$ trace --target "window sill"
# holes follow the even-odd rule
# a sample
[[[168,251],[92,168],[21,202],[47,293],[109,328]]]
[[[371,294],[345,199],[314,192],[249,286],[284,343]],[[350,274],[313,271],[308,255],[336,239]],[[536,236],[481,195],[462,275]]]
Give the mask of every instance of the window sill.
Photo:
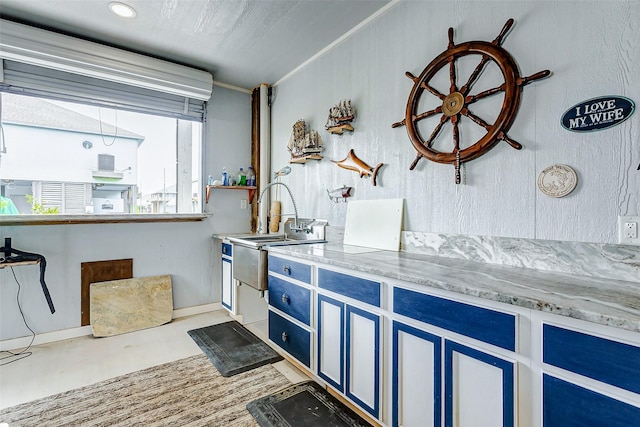
[[[201,221],[208,217],[208,214],[200,213],[202,214],[133,214],[111,215],[8,215],[0,217],[0,225],[25,225],[29,226],[36,225],[85,224],[130,223],[174,222],[190,222]]]

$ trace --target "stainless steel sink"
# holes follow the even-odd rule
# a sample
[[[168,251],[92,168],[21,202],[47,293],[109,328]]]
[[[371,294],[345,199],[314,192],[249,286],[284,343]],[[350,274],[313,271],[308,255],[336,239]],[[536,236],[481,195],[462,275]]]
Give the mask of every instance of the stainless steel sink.
[[[288,245],[305,244],[327,242],[323,239],[296,239],[288,237],[282,233],[277,235],[254,235],[231,237],[227,239],[237,245],[252,247],[271,246]]]
[[[266,247],[271,246],[298,245],[302,244],[325,243],[325,228],[328,222],[308,219],[298,219],[299,224],[308,224],[307,230],[303,231],[292,229],[294,221],[290,219],[285,222],[283,234],[263,234],[226,237],[234,245],[233,256],[233,278],[262,292],[268,289],[268,272]]]

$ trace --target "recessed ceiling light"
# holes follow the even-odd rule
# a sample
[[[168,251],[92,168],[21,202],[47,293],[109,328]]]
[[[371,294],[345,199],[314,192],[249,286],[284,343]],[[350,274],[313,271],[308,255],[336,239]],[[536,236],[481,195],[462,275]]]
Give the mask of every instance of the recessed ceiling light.
[[[128,18],[134,18],[136,15],[136,11],[130,6],[124,3],[118,2],[112,2],[108,4],[109,9],[115,14],[121,17]]]

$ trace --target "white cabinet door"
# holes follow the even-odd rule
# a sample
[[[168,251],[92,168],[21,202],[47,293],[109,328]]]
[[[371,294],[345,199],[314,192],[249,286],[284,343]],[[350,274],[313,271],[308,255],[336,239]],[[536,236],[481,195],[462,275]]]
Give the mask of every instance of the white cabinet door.
[[[233,312],[233,287],[232,266],[232,262],[230,259],[223,257],[222,260],[222,295],[221,302],[224,307],[229,310]]]
[[[392,369],[393,405],[392,409],[393,415],[392,426],[397,427],[441,427],[441,377],[442,373],[441,360],[441,338],[399,322],[393,321],[393,365]]]
[[[318,294],[318,376],[376,418],[380,416],[380,316],[329,297]]]
[[[514,427],[514,363],[462,345],[451,341],[445,340],[445,427]]]
[[[322,295],[318,295],[318,375],[340,392],[344,392],[344,303]]]
[[[364,409],[376,418],[379,418],[380,398],[380,316],[346,304],[346,375],[345,392],[346,396],[357,403]]]

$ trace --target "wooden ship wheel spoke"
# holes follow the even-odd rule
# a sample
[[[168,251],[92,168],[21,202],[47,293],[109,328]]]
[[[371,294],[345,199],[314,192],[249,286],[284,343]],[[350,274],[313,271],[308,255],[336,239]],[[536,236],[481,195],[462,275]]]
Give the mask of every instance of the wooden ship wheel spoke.
[[[499,34],[492,42],[476,41],[455,44],[453,28],[448,29],[448,48],[429,63],[418,78],[409,72],[404,74],[413,81],[414,85],[408,99],[404,120],[392,124],[393,128],[406,126],[408,135],[418,154],[410,166],[410,170],[414,169],[420,159],[424,157],[433,162],[454,164],[456,172],[456,184],[461,182],[460,169],[461,165],[482,155],[492,148],[502,139],[515,149],[521,149],[522,145],[507,136],[507,132],[514,121],[519,105],[522,87],[531,82],[551,75],[549,70],[544,70],[527,77],[521,77],[515,60],[501,45],[515,21],[510,18],[505,24]],[[469,106],[495,94],[502,94],[504,97],[501,109],[493,123],[489,123],[469,110]],[[497,66],[504,81],[502,84],[475,94],[470,93],[474,85],[491,62]],[[479,140],[465,148],[461,148],[461,121],[463,116],[487,131]],[[465,83],[458,89],[458,72],[456,64],[459,59],[471,55],[479,55],[480,59]],[[432,147],[447,122],[451,122],[453,146],[450,152],[438,151]],[[430,81],[444,67],[448,67],[449,81],[449,94],[443,94]],[[424,92],[439,98],[442,104],[428,111],[418,112],[419,101]],[[427,139],[423,138],[417,124],[424,119],[440,114],[440,119]]]

